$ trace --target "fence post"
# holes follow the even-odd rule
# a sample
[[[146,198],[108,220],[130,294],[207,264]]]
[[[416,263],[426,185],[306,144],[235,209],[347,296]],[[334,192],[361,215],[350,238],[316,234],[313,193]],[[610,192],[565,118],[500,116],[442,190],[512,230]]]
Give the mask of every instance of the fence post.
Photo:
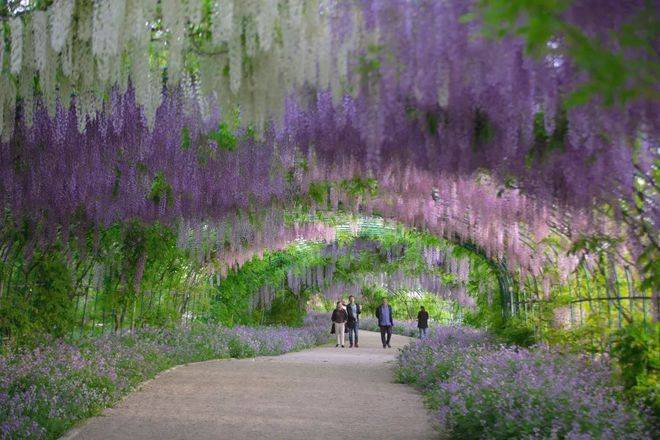
[[[618,318],[618,328],[621,329],[622,325],[621,323],[622,319],[622,310],[621,297],[620,293],[618,275],[616,269],[616,265],[614,264],[613,257],[608,254],[608,260],[609,268],[612,273],[614,283],[614,287],[617,300]]]
[[[635,296],[634,287],[632,280],[632,276],[628,265],[624,266],[624,270],[626,277],[626,281],[628,292],[630,311],[630,318],[631,322],[634,322],[634,315],[635,309],[633,297]]]

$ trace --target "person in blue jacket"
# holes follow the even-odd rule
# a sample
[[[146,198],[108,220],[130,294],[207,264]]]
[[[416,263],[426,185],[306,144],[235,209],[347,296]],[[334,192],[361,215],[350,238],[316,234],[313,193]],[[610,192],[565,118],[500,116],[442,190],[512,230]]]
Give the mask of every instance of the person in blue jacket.
[[[381,338],[382,343],[384,348],[389,348],[392,334],[392,328],[394,324],[392,307],[388,303],[387,299],[383,298],[382,302],[376,310],[376,316],[378,320],[378,324],[380,328]]]
[[[361,313],[361,308],[360,304],[356,303],[354,295],[349,295],[349,303],[346,307],[348,318],[346,324],[346,328],[348,329],[349,341],[349,347],[359,347],[358,339],[359,331],[359,316]]]

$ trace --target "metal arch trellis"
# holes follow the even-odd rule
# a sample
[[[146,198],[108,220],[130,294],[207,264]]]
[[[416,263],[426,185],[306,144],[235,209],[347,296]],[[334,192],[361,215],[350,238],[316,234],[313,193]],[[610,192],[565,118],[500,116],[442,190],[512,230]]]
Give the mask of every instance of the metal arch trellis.
[[[455,236],[451,241],[455,244],[480,256],[490,265],[497,279],[500,292],[501,307],[504,319],[516,313],[516,303],[513,299],[512,287],[514,286],[512,275],[508,269],[505,258],[497,260],[488,256],[485,251],[473,242]]]
[[[570,309],[569,328],[576,329],[585,325],[591,319],[595,319],[600,325],[604,313],[607,320],[606,329],[620,329],[624,324],[639,320],[645,323],[656,321],[660,310],[660,296],[637,291],[630,267],[626,265],[620,267],[615,263],[613,255],[608,254],[607,259],[597,266],[602,278],[601,282],[595,282],[593,275],[583,261],[574,272],[574,277],[569,277],[570,289],[576,296],[564,304]],[[505,320],[514,316],[522,316],[527,322],[535,309],[544,304],[550,304],[553,300],[541,298],[539,294],[538,279],[531,275],[532,290],[524,287],[521,273],[519,283],[515,283],[513,275],[508,268],[506,260],[489,257],[474,243],[457,236],[450,241],[483,257],[493,269],[499,285],[502,315]],[[621,291],[621,282],[625,283],[625,295]],[[623,281],[618,277],[621,270],[624,276]],[[603,341],[591,341],[594,343],[599,342],[603,350]],[[583,279],[578,273],[583,270]],[[593,294],[595,288],[600,292]]]
[[[597,284],[594,279],[594,275],[585,264],[580,264],[574,273],[574,279],[570,284],[569,288],[576,293],[575,297],[564,304],[569,310],[569,316],[568,329],[577,329],[588,324],[589,320],[594,321],[603,331],[620,329],[623,325],[640,320],[645,324],[656,321],[660,310],[660,299],[651,292],[646,293],[637,291],[630,268],[626,266],[618,268],[609,260],[607,266],[599,268],[603,280]],[[523,319],[528,320],[529,311],[552,302],[552,299],[544,299],[537,296],[520,299],[512,299],[512,311],[517,315],[521,315]],[[536,277],[532,277],[533,286],[538,290]],[[618,275],[620,270],[626,277],[621,281]],[[621,282],[625,283],[625,293],[621,291]],[[604,349],[603,341],[591,341],[599,344]],[[579,276],[579,271],[583,271],[583,278]],[[580,286],[580,279],[584,280],[584,285]],[[583,286],[585,295],[580,294]]]

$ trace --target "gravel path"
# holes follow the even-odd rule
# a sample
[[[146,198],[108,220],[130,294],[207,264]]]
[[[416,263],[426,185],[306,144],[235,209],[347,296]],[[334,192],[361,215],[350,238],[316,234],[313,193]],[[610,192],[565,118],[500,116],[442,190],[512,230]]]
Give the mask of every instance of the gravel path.
[[[377,333],[362,331],[360,348],[343,349],[328,346],[280,356],[251,359],[210,361],[186,365],[166,371],[127,397],[114,408],[107,409],[101,416],[92,418],[66,435],[65,439],[159,439],[306,439],[425,439],[437,437],[432,428],[420,395],[411,387],[394,383],[391,367],[397,352],[410,339],[394,334],[391,349],[383,349]]]

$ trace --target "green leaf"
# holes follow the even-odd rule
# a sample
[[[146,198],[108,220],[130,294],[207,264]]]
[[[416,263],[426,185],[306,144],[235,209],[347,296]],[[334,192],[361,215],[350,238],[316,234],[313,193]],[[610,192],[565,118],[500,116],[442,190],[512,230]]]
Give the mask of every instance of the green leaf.
[[[159,204],[162,199],[165,198],[167,206],[170,207],[173,202],[173,190],[171,186],[167,181],[166,178],[162,172],[157,172],[152,182],[151,188],[148,196],[149,200],[153,201],[155,204]]]
[[[214,140],[219,148],[229,151],[233,151],[236,149],[238,141],[237,137],[233,134],[228,125],[224,122],[221,122],[217,130],[209,134],[209,139]]]
[[[188,127],[184,126],[181,132],[181,147],[184,151],[185,150],[189,149],[191,144],[190,131]]]

